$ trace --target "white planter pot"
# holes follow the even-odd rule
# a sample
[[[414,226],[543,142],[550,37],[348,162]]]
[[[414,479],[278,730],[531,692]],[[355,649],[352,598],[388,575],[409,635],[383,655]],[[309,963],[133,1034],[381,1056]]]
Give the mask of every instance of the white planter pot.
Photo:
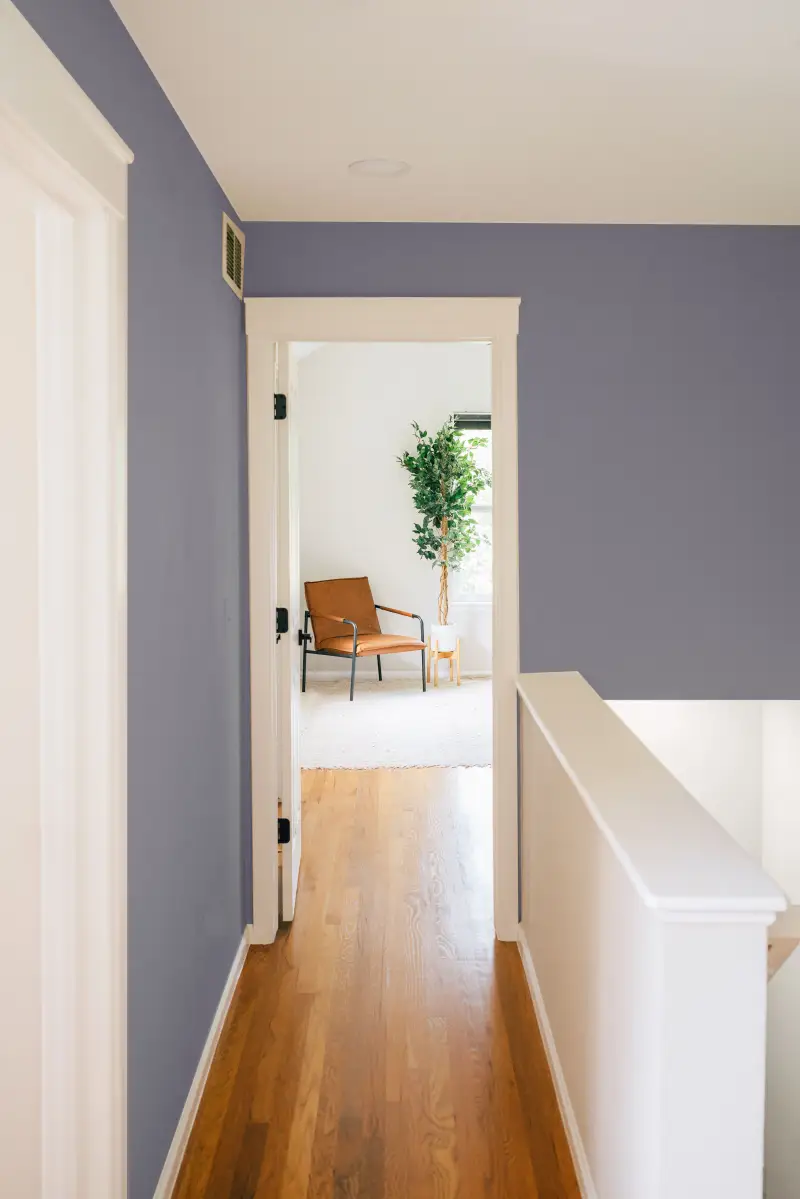
[[[456,650],[457,630],[454,625],[448,625],[444,626],[435,624],[430,628],[431,648],[434,649],[438,646],[439,651],[444,652],[450,652]]]

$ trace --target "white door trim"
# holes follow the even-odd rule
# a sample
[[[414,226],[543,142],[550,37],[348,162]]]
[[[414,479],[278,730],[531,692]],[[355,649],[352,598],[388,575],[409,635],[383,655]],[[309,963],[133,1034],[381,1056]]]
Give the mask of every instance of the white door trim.
[[[40,769],[42,897],[42,1199],[123,1199],[127,1189],[126,1028],[127,958],[127,617],[126,428],[127,350],[127,167],[133,156],[109,124],[10,1],[0,0],[0,157],[35,188],[37,217],[37,406],[39,471],[40,651]]]
[[[249,363],[248,396],[251,430],[254,410],[271,414],[276,345],[296,341],[388,342],[393,341],[490,341],[492,349],[493,475],[493,530],[494,912],[496,935],[503,940],[516,941],[518,922],[518,813],[516,680],[519,668],[517,425],[517,372],[518,298],[255,298],[245,300]],[[252,587],[253,576],[261,577],[274,550],[269,530],[274,528],[274,515],[264,513],[264,498],[274,484],[264,477],[275,465],[251,443],[249,461],[251,493],[251,688],[260,701],[250,713],[253,751],[253,858],[254,932],[272,941],[277,924],[277,879],[273,884],[270,872],[278,867],[275,844],[277,747],[271,744],[270,703],[265,696],[273,692],[274,649],[252,630],[275,605],[272,596]],[[253,535],[254,491],[259,537]]]
[[[247,337],[247,389],[249,545],[250,679],[252,846],[252,943],[268,944],[275,940],[279,923],[277,834],[278,792],[281,765],[278,737],[277,657],[275,643],[275,611],[278,593],[276,540],[278,463],[274,421],[274,403],[276,368],[276,344],[263,338]]]

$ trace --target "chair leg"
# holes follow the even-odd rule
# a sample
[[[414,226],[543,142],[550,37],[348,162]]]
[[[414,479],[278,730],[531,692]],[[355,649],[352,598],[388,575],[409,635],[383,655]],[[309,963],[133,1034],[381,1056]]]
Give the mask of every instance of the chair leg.
[[[378,677],[379,681],[382,681],[382,672],[381,659],[380,655],[377,655],[377,661]]]
[[[304,640],[303,648],[302,667],[302,693],[306,693],[307,665],[307,644]]]
[[[354,651],[352,655],[350,689],[350,702],[352,702],[354,698],[354,687],[356,664],[356,655]]]
[[[426,652],[424,648],[421,652],[422,668],[422,688],[423,692],[426,692]]]

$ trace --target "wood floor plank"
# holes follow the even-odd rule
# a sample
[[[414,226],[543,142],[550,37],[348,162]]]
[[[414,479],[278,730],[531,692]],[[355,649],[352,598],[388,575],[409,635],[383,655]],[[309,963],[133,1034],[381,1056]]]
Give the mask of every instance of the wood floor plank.
[[[281,930],[275,945],[250,951],[211,1070],[174,1197],[182,1199],[579,1199],[577,1183],[517,949],[493,940],[491,896],[491,771],[474,768],[461,770],[309,771],[303,778],[304,851],[295,921]]]
[[[542,1177],[568,1177],[572,1166],[570,1153],[560,1116],[541,1037],[534,1012],[528,996],[522,964],[515,945],[497,945],[496,972],[498,995],[503,1014],[521,1109],[526,1122],[532,1154]],[[580,1192],[575,1181],[565,1192],[567,1199],[580,1199]],[[542,1190],[542,1195],[549,1199],[551,1192]]]
[[[247,1124],[245,1129],[236,1163],[230,1194],[231,1199],[255,1199],[257,1185],[265,1150],[268,1129],[266,1124]]]
[[[219,1042],[199,1112],[191,1134],[173,1199],[191,1199],[205,1195],[232,1095],[239,1076],[242,1057],[257,1003],[262,993],[271,989],[271,962],[251,950],[234,996],[228,1018]]]

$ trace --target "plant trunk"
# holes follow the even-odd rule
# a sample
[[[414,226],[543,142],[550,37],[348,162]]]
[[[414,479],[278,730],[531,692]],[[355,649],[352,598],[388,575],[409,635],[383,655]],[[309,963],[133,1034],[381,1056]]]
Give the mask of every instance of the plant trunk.
[[[448,521],[445,517],[442,522],[442,540],[440,587],[438,602],[438,617],[440,625],[446,626],[448,622],[449,605],[448,586],[448,570],[446,537],[448,528]]]

